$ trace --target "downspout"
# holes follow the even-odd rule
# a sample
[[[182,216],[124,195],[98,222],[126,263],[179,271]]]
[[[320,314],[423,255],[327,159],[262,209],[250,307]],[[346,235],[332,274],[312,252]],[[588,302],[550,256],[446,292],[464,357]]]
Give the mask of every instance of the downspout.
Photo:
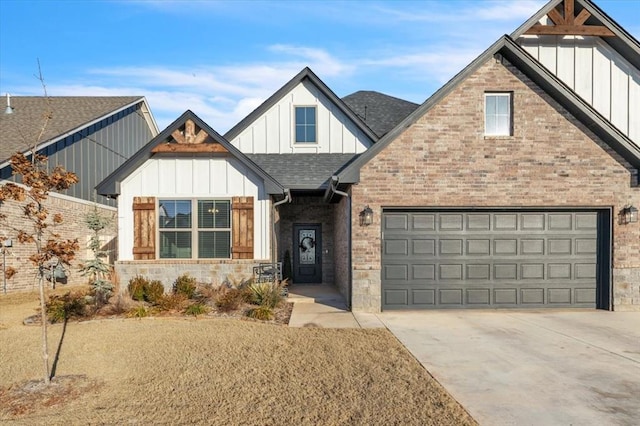
[[[292,200],[289,188],[284,190],[285,199],[272,204],[271,219],[272,236],[271,249],[271,259],[272,267],[273,271],[276,271],[276,259],[277,255],[276,250],[276,238],[275,219],[276,207],[285,203],[290,203]],[[274,277],[276,276],[274,273]]]
[[[334,193],[343,197],[347,198],[348,202],[348,221],[349,227],[348,229],[349,233],[347,237],[348,241],[348,254],[347,258],[349,267],[348,268],[348,277],[347,306],[350,311],[352,307],[351,301],[352,291],[352,242],[351,233],[352,213],[351,198],[349,194],[343,191],[338,190],[337,187],[339,180],[338,176],[334,175],[331,178],[330,187],[330,191]]]

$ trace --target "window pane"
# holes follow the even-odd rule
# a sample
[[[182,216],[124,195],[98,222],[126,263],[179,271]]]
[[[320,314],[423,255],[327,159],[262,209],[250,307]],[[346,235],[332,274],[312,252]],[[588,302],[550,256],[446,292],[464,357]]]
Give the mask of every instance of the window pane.
[[[214,218],[214,224],[215,228],[230,228],[230,209],[231,211],[230,201],[226,200],[221,201],[216,201],[215,204],[216,208],[216,212]]]
[[[160,258],[192,258],[191,239],[191,232],[177,231],[162,231],[160,234]]]
[[[306,124],[313,125],[315,125],[316,121],[316,111],[315,107],[310,107],[306,108]]]
[[[159,228],[191,228],[191,200],[160,200],[159,205]]]
[[[305,128],[302,126],[296,126],[296,137],[295,141],[298,142],[306,142]]]
[[[498,96],[497,98],[496,96],[497,109],[497,113],[500,114],[508,114],[509,112],[509,97],[507,96]]]
[[[213,201],[206,201],[198,200],[198,228],[213,228],[214,224],[215,202]]]
[[[486,99],[486,103],[485,112],[487,116],[495,114],[496,108],[496,97],[491,95],[487,95],[485,99]]]
[[[486,126],[485,133],[490,134],[496,134],[497,129],[496,126],[496,119],[494,115],[487,115],[486,120]]]
[[[495,133],[502,135],[508,135],[510,134],[510,130],[509,117],[507,116],[497,116],[496,119],[496,126]]]
[[[305,108],[301,107],[296,107],[295,110],[295,124],[297,125],[304,124],[305,122]]]
[[[230,231],[205,231],[198,233],[199,248],[198,248],[199,258],[231,258],[230,249]]]

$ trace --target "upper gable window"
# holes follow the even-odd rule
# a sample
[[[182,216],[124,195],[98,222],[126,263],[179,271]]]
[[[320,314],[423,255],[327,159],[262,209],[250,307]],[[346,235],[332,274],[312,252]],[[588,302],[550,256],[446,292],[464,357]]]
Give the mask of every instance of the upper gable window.
[[[512,93],[485,93],[485,135],[492,136],[512,136]]]
[[[306,107],[295,107],[295,143],[316,143],[317,139],[316,135],[317,131],[316,122],[316,106],[308,106]]]

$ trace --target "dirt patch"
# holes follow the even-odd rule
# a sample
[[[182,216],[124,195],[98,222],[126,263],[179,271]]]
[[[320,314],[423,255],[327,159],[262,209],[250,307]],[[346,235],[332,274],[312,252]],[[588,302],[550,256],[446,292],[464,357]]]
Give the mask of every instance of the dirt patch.
[[[12,402],[0,404],[0,423],[23,424],[239,424],[260,425],[283,424],[350,424],[455,425],[476,424],[473,420],[387,330],[296,328],[250,321],[205,317],[121,319],[108,319],[68,324],[65,330],[62,324],[51,325],[49,336],[51,357],[59,350],[56,379],[60,384],[52,394],[25,391],[25,384],[38,378],[41,367],[39,327],[25,327],[18,318],[29,316],[37,306],[37,300],[13,304],[0,297],[0,322],[7,325],[0,332],[0,399]]]

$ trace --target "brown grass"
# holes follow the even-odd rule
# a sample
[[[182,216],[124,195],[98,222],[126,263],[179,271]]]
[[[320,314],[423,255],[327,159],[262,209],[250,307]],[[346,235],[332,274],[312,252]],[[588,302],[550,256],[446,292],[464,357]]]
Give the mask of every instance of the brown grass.
[[[38,296],[0,296],[0,423],[21,424],[282,424],[325,425],[342,424],[453,425],[476,424],[387,330],[297,328],[232,319],[157,318],[96,320],[67,325],[53,382],[59,390],[44,392],[31,381],[41,376],[40,327],[22,325],[22,319],[34,313]],[[63,332],[63,324],[49,326],[51,362]]]

